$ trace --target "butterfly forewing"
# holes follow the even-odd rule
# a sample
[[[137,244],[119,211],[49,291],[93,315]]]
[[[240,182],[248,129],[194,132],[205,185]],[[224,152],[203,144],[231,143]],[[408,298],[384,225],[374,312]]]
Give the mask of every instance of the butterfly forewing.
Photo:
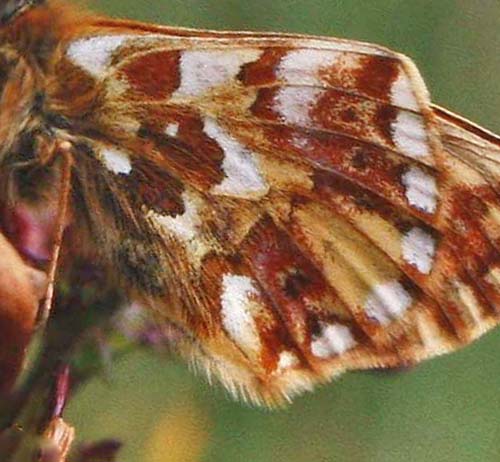
[[[178,349],[234,392],[256,401],[278,402],[346,370],[406,365],[457,348],[496,324],[500,282],[499,258],[498,168],[499,144],[494,136],[431,106],[425,85],[412,62],[404,56],[376,46],[349,41],[270,34],[200,32],[88,17],[67,28],[46,60],[45,113],[56,114],[55,135],[71,141],[74,148],[73,210],[83,237],[127,293],[152,307],[163,322],[173,323],[185,333]]]

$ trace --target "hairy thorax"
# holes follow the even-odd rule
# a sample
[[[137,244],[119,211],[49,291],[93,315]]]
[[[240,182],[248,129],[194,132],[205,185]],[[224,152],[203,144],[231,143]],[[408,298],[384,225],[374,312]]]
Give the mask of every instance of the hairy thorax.
[[[2,88],[0,100],[0,160],[4,160],[12,151],[19,147],[16,144],[16,140],[20,140],[18,134],[28,129],[33,122],[32,117],[32,109],[36,102],[36,97],[37,89],[35,72],[24,57],[10,45],[4,45],[0,50],[0,66],[1,84]]]

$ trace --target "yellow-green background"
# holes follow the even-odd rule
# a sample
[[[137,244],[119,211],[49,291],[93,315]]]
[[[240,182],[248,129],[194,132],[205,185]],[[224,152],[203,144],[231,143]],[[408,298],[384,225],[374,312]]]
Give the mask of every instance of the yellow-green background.
[[[202,378],[194,376],[184,364],[140,351],[115,364],[109,377],[97,379],[83,388],[68,410],[67,419],[76,426],[79,439],[117,437],[126,441],[119,462],[247,462],[400,462],[484,462],[500,460],[500,331],[496,331],[461,352],[426,363],[411,371],[402,373],[352,373],[297,400],[286,410],[273,412],[251,408],[231,401],[222,390],[208,387]],[[435,101],[498,132],[500,128],[500,0],[181,0],[94,0],[95,7],[110,14],[157,22],[195,27],[287,31],[348,37],[385,44],[414,58],[423,74]]]

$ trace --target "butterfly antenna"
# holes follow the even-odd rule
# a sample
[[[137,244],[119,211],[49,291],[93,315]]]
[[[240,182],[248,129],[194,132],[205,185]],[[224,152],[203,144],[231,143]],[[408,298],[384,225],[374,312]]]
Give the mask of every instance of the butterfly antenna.
[[[50,259],[50,263],[48,271],[48,283],[45,298],[39,316],[38,323],[38,327],[41,328],[45,325],[50,315],[53,303],[55,280],[63,237],[64,232],[66,225],[66,221],[71,190],[71,181],[73,158],[71,152],[72,146],[70,142],[66,141],[60,143],[56,149],[61,156],[62,165],[60,183],[60,193],[57,208],[57,212],[54,241]]]

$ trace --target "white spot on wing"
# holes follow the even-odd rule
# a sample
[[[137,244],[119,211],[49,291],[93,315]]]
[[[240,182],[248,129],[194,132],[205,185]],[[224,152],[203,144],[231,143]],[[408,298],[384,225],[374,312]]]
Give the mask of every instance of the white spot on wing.
[[[411,81],[406,74],[406,73],[400,70],[398,77],[392,85],[391,90],[391,103],[396,106],[407,109],[418,111],[420,110]]]
[[[431,214],[435,212],[437,205],[438,190],[435,178],[429,175],[419,167],[412,166],[402,177],[402,182],[406,189],[406,196],[409,204],[420,210]]]
[[[404,110],[400,110],[396,119],[392,124],[392,130],[394,143],[401,152],[406,155],[413,158],[419,159],[430,155],[430,150],[427,133],[423,118],[419,115]]]
[[[260,57],[263,51],[254,49],[235,49],[231,50],[192,50],[184,51],[181,56],[180,65],[181,84],[173,96],[188,97],[198,96],[215,87],[220,86],[234,79],[239,72],[242,65],[255,61]]]
[[[70,44],[66,53],[69,59],[75,64],[83,69],[96,78],[101,78],[106,72],[113,54],[123,43],[132,37],[128,35],[103,35],[78,39]]]
[[[298,360],[297,356],[293,353],[289,351],[282,351],[279,356],[277,367],[277,371],[282,371],[290,368],[298,364]]]
[[[153,211],[152,216],[154,216],[156,222],[170,231],[184,241],[190,241],[199,236],[199,228],[201,224],[201,218],[199,215],[199,205],[195,197],[185,190],[182,195],[185,210],[183,214],[174,217],[161,215]]]
[[[254,351],[260,347],[260,340],[259,333],[254,318],[259,306],[252,298],[258,296],[259,293],[252,279],[246,276],[228,274],[224,274],[222,282],[221,309],[222,322],[225,329],[231,338],[241,347],[246,350]]]
[[[365,302],[364,308],[367,316],[373,318],[383,325],[387,325],[392,319],[400,317],[412,305],[412,298],[400,282],[395,280],[381,284],[377,284],[367,298]]]
[[[176,137],[178,132],[179,126],[179,124],[177,123],[170,123],[166,126],[165,130],[165,134],[172,137]]]
[[[282,87],[275,96],[275,110],[283,117],[285,122],[293,125],[306,126],[310,123],[310,111],[314,106],[322,93],[322,90],[317,88],[312,88]]]
[[[204,121],[204,132],[211,138],[218,143],[224,152],[223,168],[225,173],[225,177],[221,183],[212,188],[212,193],[233,196],[262,195],[267,193],[268,187],[262,176],[256,159],[254,154],[226,131],[212,118],[207,117]]]
[[[327,324],[321,323],[321,334],[312,341],[311,346],[311,350],[314,355],[320,358],[327,358],[333,355],[341,354],[355,346],[356,342],[348,327],[340,324]]]
[[[182,195],[184,207],[184,214],[174,216],[162,215],[151,209],[146,216],[150,219],[158,226],[160,231],[171,235],[183,242],[189,254],[198,265],[204,255],[210,250],[210,246],[202,232],[202,220],[200,216],[200,211],[204,204],[202,200],[194,192],[184,191]]]
[[[132,171],[132,166],[129,155],[125,152],[113,147],[108,147],[101,150],[100,153],[101,160],[104,164],[108,170],[116,174],[123,174],[127,175]]]
[[[432,268],[436,247],[436,243],[433,237],[422,229],[418,227],[414,227],[404,235],[402,241],[402,254],[404,259],[410,264],[418,269],[422,274],[429,274]]]
[[[300,49],[288,52],[282,59],[277,69],[276,73],[278,78],[290,83],[305,85],[316,85],[321,84],[321,80],[319,72],[322,68],[327,68],[334,65],[342,54],[335,51],[311,49]]]

